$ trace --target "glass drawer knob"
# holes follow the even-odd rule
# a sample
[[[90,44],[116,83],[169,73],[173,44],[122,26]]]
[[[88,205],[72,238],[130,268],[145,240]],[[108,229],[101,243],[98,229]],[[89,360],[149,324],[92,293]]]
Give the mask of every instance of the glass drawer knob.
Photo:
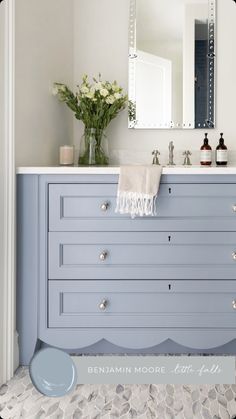
[[[109,203],[107,202],[105,202],[101,204],[101,208],[100,206],[101,211],[106,212],[107,211],[109,207]]]
[[[105,311],[107,307],[108,301],[105,299],[103,299],[99,305],[99,309],[102,311]]]
[[[236,309],[236,300],[233,300],[232,302],[232,306],[235,311]]]
[[[236,252],[233,252],[232,256],[234,261],[236,261]]]
[[[108,252],[107,251],[103,251],[100,255],[99,257],[101,261],[105,261],[108,255]]]
[[[232,206],[233,212],[236,212],[236,204]]]

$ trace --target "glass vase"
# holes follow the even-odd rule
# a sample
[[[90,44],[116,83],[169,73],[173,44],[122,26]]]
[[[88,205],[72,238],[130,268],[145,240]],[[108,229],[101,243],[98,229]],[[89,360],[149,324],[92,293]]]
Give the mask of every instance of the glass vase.
[[[79,165],[98,165],[105,166],[109,164],[108,151],[108,145],[107,138],[105,135],[103,130],[95,128],[85,128],[84,133],[81,139],[79,157],[79,162],[78,160]]]

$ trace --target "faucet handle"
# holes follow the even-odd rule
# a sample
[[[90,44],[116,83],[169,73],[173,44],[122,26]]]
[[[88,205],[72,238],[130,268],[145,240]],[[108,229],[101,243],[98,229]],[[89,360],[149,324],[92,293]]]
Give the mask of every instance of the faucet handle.
[[[153,160],[152,164],[155,165],[160,165],[159,158],[158,160],[158,155],[160,155],[160,154],[159,150],[153,150],[152,154],[154,157],[153,156]]]
[[[192,165],[190,160],[190,156],[193,154],[188,150],[186,150],[183,152],[183,156],[185,156],[183,165],[186,166],[190,166]]]

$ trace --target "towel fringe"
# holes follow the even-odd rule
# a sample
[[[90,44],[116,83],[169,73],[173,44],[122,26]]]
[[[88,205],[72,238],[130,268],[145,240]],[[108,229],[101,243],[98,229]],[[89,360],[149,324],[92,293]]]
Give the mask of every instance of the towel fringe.
[[[133,192],[118,192],[115,212],[118,212],[122,214],[130,214],[133,219],[136,215],[141,216],[146,216],[150,215],[152,216],[156,215],[156,196],[145,194]]]

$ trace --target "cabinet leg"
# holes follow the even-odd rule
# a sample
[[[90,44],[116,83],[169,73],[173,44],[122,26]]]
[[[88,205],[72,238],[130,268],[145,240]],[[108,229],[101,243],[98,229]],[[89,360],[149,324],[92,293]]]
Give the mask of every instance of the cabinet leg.
[[[26,338],[24,342],[20,340],[20,349],[19,347],[20,353],[20,365],[23,366],[28,366],[35,352],[39,350],[41,346],[41,341],[38,339],[34,340],[29,337],[27,338]]]

